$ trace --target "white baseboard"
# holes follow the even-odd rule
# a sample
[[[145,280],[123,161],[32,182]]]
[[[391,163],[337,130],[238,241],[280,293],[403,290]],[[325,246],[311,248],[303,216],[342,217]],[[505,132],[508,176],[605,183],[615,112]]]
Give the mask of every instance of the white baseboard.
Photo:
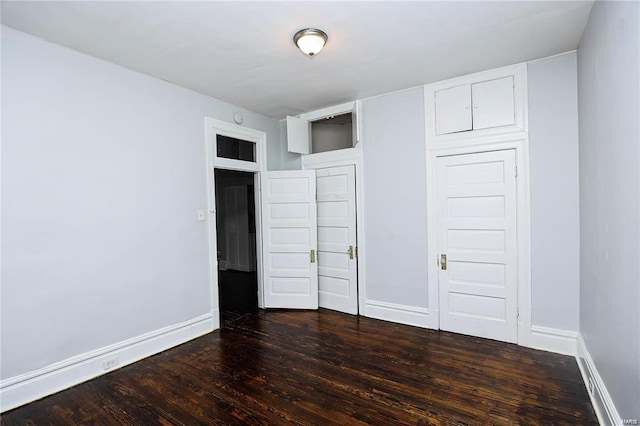
[[[578,335],[578,344],[576,358],[580,370],[593,406],[597,416],[598,420],[601,425],[622,425],[623,422],[603,381],[597,369],[581,335]]]
[[[574,331],[556,329],[533,325],[530,329],[530,333],[523,339],[519,339],[518,344],[528,347],[566,355],[576,356],[577,350],[577,339],[578,333]]]
[[[363,316],[413,326],[436,329],[437,327],[437,318],[430,314],[429,309],[377,301],[366,299]]]
[[[217,328],[218,318],[214,318],[214,314],[209,313],[190,320],[160,329],[111,345],[89,352],[75,356],[37,370],[32,371],[0,381],[0,412],[6,411],[60,391],[178,345],[210,332]],[[105,370],[103,362],[107,360],[112,360],[117,357],[117,364]]]

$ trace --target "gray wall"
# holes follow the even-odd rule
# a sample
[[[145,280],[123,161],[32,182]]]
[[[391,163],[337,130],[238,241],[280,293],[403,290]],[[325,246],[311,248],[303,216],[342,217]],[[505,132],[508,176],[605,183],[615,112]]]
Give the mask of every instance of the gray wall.
[[[532,323],[540,326],[579,331],[579,210],[578,129],[576,52],[528,63],[530,168],[532,292]]]
[[[268,132],[270,168],[281,166],[278,121],[76,52],[2,26],[2,223],[1,376],[3,380],[87,352],[212,312],[208,274],[208,246],[205,222],[196,221],[196,210],[207,206],[204,116],[232,121],[234,111],[242,110],[246,126]]]
[[[427,308],[427,300],[426,166],[423,91],[421,87],[362,101],[362,137],[364,184],[364,207],[366,256],[366,298],[371,300]]]
[[[366,297],[373,300],[427,308],[426,197],[426,172],[423,91],[421,87],[362,101],[365,208],[366,262]],[[534,325],[577,331],[579,326],[579,238],[576,55],[572,53],[530,64],[529,69],[532,245],[532,321]]]
[[[640,255],[639,239],[640,198],[639,153],[640,141],[639,119],[640,71],[639,66],[640,36],[639,23],[640,2],[595,2],[578,50],[579,133],[580,139],[580,217],[581,247],[580,330],[588,350],[622,418],[640,419]]]

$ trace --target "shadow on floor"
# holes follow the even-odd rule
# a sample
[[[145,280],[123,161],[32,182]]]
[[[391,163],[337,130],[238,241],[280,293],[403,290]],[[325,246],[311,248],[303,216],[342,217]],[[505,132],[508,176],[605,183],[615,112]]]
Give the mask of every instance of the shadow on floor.
[[[219,302],[220,311],[221,325],[225,325],[242,318],[251,313],[258,312],[257,277],[257,272],[246,272],[230,270],[219,271]]]

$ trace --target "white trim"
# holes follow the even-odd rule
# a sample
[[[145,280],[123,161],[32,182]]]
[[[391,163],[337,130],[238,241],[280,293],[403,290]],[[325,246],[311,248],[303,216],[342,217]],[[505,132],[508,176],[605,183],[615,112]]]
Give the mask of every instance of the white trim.
[[[526,62],[528,66],[528,64],[544,61],[558,57],[570,54],[576,53],[578,51],[575,49],[568,51],[544,57],[531,60]]]
[[[366,295],[365,268],[366,251],[365,250],[364,193],[363,164],[362,157],[361,142],[354,148],[331,151],[322,153],[306,155],[302,155],[302,170],[313,169],[351,165],[355,165],[356,203],[356,222],[357,250],[358,254],[357,258],[358,302],[358,310],[361,315],[364,311]]]
[[[581,335],[577,335],[577,350],[576,359],[595,412],[600,424],[605,425],[623,425],[622,420],[604,383],[597,369]],[[593,384],[593,389],[591,392],[589,384],[590,380]]]
[[[527,344],[525,346],[536,349],[548,351],[561,354],[575,356],[577,352],[577,340],[578,332],[532,325],[530,330],[530,334],[526,340]]]
[[[215,329],[212,314],[208,313],[184,322],[165,327],[130,339],[73,357],[39,369],[0,381],[0,413],[9,410],[76,385],[147,357],[161,352],[208,333]],[[105,370],[102,362],[118,356],[118,363],[115,367]]]
[[[264,308],[264,298],[262,256],[262,228],[260,174],[266,170],[267,151],[266,147],[267,141],[266,133],[208,117],[205,117],[205,142],[206,156],[208,213],[207,218],[207,233],[209,249],[209,277],[212,306],[212,310],[218,312],[219,300],[218,279],[216,207],[215,188],[215,168],[231,170],[254,172],[254,179],[256,235],[256,255],[258,290],[258,304],[260,308]],[[216,134],[228,136],[256,143],[256,163],[220,158],[216,154]],[[220,326],[218,313],[214,320],[216,329]]]
[[[366,299],[362,315],[368,317],[397,323],[425,328],[436,329],[437,325],[428,308],[422,308]]]

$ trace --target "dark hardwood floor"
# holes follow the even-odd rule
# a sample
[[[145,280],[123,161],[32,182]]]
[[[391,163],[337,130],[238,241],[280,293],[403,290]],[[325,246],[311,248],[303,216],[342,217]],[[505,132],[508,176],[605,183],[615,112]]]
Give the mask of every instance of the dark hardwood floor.
[[[251,313],[257,313],[258,309],[258,299],[257,276],[257,272],[246,272],[231,270],[218,271],[219,304],[221,320],[221,324],[231,321],[234,321]]]
[[[150,424],[274,424],[327,425],[334,424],[413,425],[560,424],[575,425],[598,424],[574,358],[488,340],[406,326],[324,310],[316,311],[260,311],[225,324],[222,329],[162,353],[54,395],[3,414],[1,425],[46,424]]]

